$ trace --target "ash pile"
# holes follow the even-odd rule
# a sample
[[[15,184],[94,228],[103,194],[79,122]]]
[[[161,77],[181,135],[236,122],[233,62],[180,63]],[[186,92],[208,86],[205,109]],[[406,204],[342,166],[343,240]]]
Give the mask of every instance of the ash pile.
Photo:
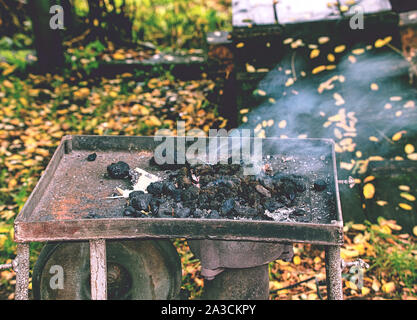
[[[262,160],[261,172],[257,175],[244,175],[244,164],[217,164],[213,165],[205,164],[176,166],[175,169],[166,170],[166,179],[149,183],[145,190],[133,191],[128,194],[128,201],[122,215],[129,217],[146,218],[185,218],[270,220],[280,221],[311,222],[312,218],[310,212],[299,205],[302,200],[296,201],[310,191],[320,192],[325,190],[327,183],[323,180],[318,180],[312,183],[303,175],[283,173],[278,169],[273,157]],[[133,184],[136,177],[129,168],[127,164],[120,164],[124,171],[123,177],[130,177]],[[113,163],[108,169],[109,174],[115,168]],[[117,172],[119,178],[122,176]]]

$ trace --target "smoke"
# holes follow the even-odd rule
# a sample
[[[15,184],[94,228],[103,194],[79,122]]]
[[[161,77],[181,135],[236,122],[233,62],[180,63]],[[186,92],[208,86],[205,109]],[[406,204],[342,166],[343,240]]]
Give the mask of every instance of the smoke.
[[[411,138],[417,131],[413,118],[416,113],[415,101],[417,92],[409,82],[409,72],[410,64],[399,54],[388,48],[380,49],[371,49],[368,45],[367,49],[351,50],[338,58],[334,65],[326,70],[316,73],[326,67],[319,67],[304,53],[290,53],[262,80],[254,94],[262,93],[264,100],[258,108],[243,116],[244,123],[241,128],[253,128],[258,136],[290,138],[329,138],[335,141],[339,160],[348,163],[352,168],[356,160],[377,156],[391,158],[399,155],[405,157],[403,145],[392,140],[394,134],[399,132]]]

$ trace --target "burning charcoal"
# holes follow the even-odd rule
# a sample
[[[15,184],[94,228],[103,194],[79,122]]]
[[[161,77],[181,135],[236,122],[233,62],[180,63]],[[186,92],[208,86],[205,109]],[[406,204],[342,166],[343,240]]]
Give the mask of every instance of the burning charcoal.
[[[276,200],[269,199],[264,202],[264,208],[270,212],[273,212],[278,209],[284,207],[284,205]]]
[[[162,193],[163,189],[163,182],[157,181],[159,182],[156,182],[150,183],[148,187],[147,186],[147,191],[151,194],[156,195],[160,195]]]
[[[327,185],[327,184],[324,180],[320,179],[314,182],[314,190],[319,191],[324,191],[326,189]]]
[[[208,214],[207,218],[210,219],[220,219],[220,216],[218,211],[216,210],[210,210],[212,211]]]
[[[128,206],[124,209],[123,214],[125,216],[130,217],[134,217],[136,214],[136,210],[132,206]]]
[[[96,160],[97,154],[95,153],[91,153],[93,154],[89,154],[87,157],[87,161],[90,161],[91,162]]]
[[[129,175],[129,171],[130,169],[128,164],[122,161],[120,161],[116,163],[113,163],[107,167],[107,171],[109,175],[111,178],[120,179],[127,178]]]
[[[255,190],[264,196],[268,198],[272,197],[271,196],[271,195],[270,191],[261,185],[256,185],[255,189],[257,189]]]
[[[190,214],[191,210],[189,208],[185,207],[184,208],[181,204],[177,203],[177,205],[175,209],[175,216],[179,218],[186,218],[190,216]]]
[[[234,199],[230,198],[226,200],[225,200],[222,205],[221,208],[221,212],[223,216],[227,215],[228,214],[233,210],[235,206],[235,202]]]
[[[137,210],[141,210],[148,211],[149,209],[149,205],[152,198],[152,195],[150,194],[137,194],[130,199],[130,205]]]

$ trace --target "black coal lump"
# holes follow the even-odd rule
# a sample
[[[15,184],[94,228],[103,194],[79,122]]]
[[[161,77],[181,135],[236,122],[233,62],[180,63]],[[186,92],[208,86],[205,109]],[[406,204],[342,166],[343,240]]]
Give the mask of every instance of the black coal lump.
[[[230,213],[234,208],[235,207],[235,203],[234,199],[230,198],[226,200],[222,203],[221,210],[222,215],[226,215]]]
[[[147,191],[151,194],[156,195],[160,195],[162,193],[164,184],[162,183],[164,182],[157,181],[159,182],[154,182],[149,184],[147,188]]]
[[[271,212],[273,212],[278,209],[283,207],[284,205],[278,201],[277,200],[267,199],[264,203],[263,205],[265,209]]]
[[[220,216],[218,211],[216,210],[211,210],[211,211],[207,217],[207,218],[212,219],[220,219]]]
[[[139,210],[149,211],[149,208],[150,202],[152,199],[152,195],[150,194],[138,194],[130,198],[130,205],[137,210],[141,211]]]
[[[319,179],[314,182],[314,190],[319,191],[324,191],[326,189],[327,185],[326,181],[322,180],[323,179]]]
[[[174,183],[170,182],[164,182],[163,185],[163,193],[167,195],[171,195],[176,191],[176,187],[175,187]]]
[[[192,214],[194,218],[201,218],[205,215],[204,214],[203,210],[197,208],[197,209],[194,210],[193,214]]]
[[[113,163],[107,167],[107,171],[109,175],[111,178],[120,179],[126,178],[129,176],[129,172],[130,168],[128,164],[122,161],[120,161],[116,163]]]
[[[152,198],[149,204],[152,215],[157,215],[158,211],[159,208],[160,200],[156,198]]]
[[[163,202],[159,205],[157,216],[160,218],[172,218],[173,213],[174,209],[171,203],[167,201]]]
[[[97,157],[97,154],[95,153],[91,153],[93,154],[89,154],[87,157],[87,161],[95,161]]]
[[[142,191],[133,191],[129,193],[129,198],[130,200],[135,197],[139,196],[140,195],[145,193]]]
[[[179,203],[178,202],[174,211],[176,217],[181,218],[185,218],[189,217],[191,212],[190,208],[184,207]]]
[[[134,217],[136,214],[136,210],[132,206],[128,206],[124,209],[123,214],[125,216],[130,217]]]

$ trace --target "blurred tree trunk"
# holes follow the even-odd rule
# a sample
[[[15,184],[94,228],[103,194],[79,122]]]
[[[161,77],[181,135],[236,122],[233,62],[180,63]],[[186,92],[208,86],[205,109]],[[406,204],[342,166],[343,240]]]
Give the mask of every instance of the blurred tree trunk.
[[[56,2],[51,0],[29,0],[28,4],[29,8],[29,13],[33,24],[34,40],[35,46],[37,53],[39,71],[46,73],[47,72],[57,72],[64,64],[64,59],[61,34],[61,29],[56,29],[54,30],[50,28],[50,20],[53,15],[49,13],[50,7],[56,4]],[[64,19],[64,27],[65,25],[65,17]]]

